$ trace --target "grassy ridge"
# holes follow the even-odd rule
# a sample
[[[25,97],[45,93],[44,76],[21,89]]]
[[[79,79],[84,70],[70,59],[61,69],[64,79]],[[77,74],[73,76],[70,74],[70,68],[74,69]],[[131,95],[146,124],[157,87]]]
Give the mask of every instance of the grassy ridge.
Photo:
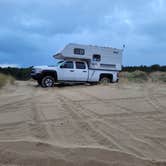
[[[14,84],[14,80],[15,81],[13,77],[8,75],[2,74],[0,72],[0,88],[1,88],[7,84],[7,83]]]
[[[120,75],[120,80],[123,82],[133,82],[142,83],[147,81],[156,82],[162,82],[166,83],[166,72],[153,72],[149,73],[141,71],[135,71],[133,72],[121,72]]]
[[[152,81],[155,82],[159,81],[164,82],[166,83],[166,73],[164,72],[153,72],[155,73],[150,73],[149,75]]]
[[[17,80],[29,80],[30,78],[30,73],[32,69],[32,67],[26,68],[15,68],[11,67],[3,68],[0,67],[0,73],[7,75],[10,75]]]

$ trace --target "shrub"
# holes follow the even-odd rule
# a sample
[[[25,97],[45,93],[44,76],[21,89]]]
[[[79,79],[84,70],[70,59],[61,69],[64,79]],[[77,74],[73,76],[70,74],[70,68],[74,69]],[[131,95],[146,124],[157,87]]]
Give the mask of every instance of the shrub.
[[[3,74],[0,73],[0,88],[6,85],[7,83],[14,84],[15,79],[11,76]]]

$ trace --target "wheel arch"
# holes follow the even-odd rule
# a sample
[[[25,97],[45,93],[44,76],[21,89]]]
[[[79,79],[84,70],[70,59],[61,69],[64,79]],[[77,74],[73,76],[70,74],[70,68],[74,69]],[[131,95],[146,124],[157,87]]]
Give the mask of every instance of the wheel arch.
[[[52,76],[55,80],[56,82],[57,80],[57,72],[53,70],[43,70],[42,73],[42,77],[47,76]]]
[[[110,79],[110,82],[114,81],[113,80],[113,74],[109,73],[101,73],[99,77],[99,82],[102,78],[106,77]]]

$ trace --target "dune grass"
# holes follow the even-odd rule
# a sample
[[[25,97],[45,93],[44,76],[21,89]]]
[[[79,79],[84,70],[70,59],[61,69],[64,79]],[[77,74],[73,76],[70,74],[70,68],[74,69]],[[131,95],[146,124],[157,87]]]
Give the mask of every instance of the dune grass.
[[[15,79],[12,77],[8,75],[2,74],[0,72],[0,88],[1,88],[7,84],[7,83],[14,84]]]
[[[158,82],[158,81],[166,83],[166,72],[154,72],[150,74],[150,79],[151,77],[152,82]]]
[[[121,72],[120,74],[120,78],[121,82],[131,82],[142,83],[148,81],[157,82],[161,82],[166,83],[166,72],[155,72],[149,73],[141,71],[135,71],[133,72]]]
[[[121,78],[119,79],[121,79],[126,82],[126,81],[129,82],[138,82],[139,83],[144,82],[148,80],[148,76],[146,72],[139,71],[136,71],[132,72],[121,72],[120,76]]]

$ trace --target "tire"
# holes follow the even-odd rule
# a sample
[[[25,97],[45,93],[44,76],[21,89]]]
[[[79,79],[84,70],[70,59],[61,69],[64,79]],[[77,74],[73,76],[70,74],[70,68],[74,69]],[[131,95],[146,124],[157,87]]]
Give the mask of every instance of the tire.
[[[53,87],[55,83],[55,79],[51,76],[46,76],[42,78],[41,82],[41,86],[45,88],[48,87]]]
[[[100,80],[100,84],[107,85],[111,82],[110,78],[106,77],[102,77]]]

